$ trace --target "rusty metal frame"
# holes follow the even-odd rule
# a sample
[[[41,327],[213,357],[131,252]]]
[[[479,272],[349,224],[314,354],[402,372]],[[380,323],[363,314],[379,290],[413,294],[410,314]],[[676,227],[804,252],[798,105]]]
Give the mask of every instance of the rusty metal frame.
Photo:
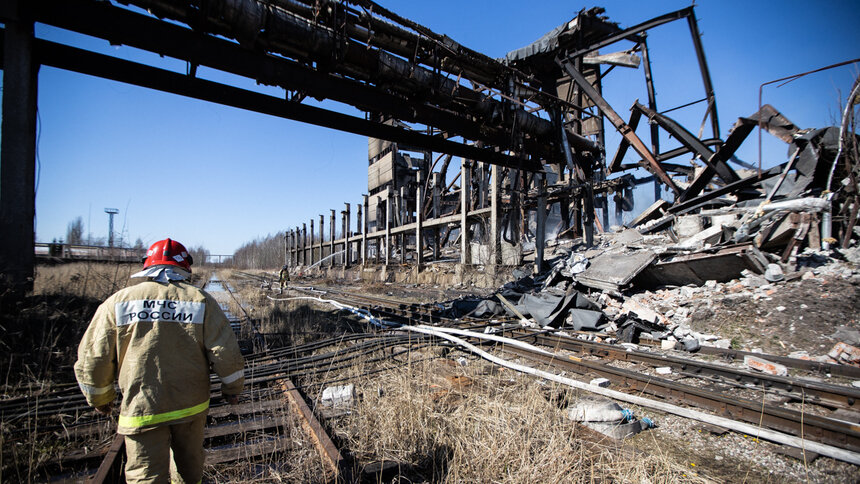
[[[705,146],[700,139],[688,131],[671,118],[662,114],[656,112],[636,101],[633,106],[634,111],[639,111],[649,117],[649,119],[661,127],[691,151],[697,154],[706,165],[710,168],[726,183],[733,183],[740,178],[729,165],[724,160],[729,158],[725,153],[721,156],[715,156],[715,153]]]
[[[649,150],[631,127],[627,124],[623,120],[603,97],[572,64],[571,58],[556,57],[556,62],[591,100],[631,146],[649,164],[646,168],[654,174],[678,196],[680,190],[660,165]]]
[[[577,57],[625,39],[641,43],[645,41],[643,34],[648,30],[673,21],[685,18],[687,19],[690,32],[699,65],[706,97],[708,101],[708,116],[710,117],[713,137],[719,137],[720,132],[717,112],[715,95],[695,15],[694,7],[690,6],[679,10],[662,15],[607,36],[592,43],[570,54],[569,57]],[[650,82],[650,62],[646,61],[646,82]],[[649,91],[649,105],[652,96]],[[647,57],[647,53],[642,54]]]

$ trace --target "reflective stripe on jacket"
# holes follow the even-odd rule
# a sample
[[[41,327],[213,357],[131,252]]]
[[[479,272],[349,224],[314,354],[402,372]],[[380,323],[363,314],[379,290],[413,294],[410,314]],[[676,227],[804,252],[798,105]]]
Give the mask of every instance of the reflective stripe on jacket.
[[[117,375],[122,398],[118,428],[120,434],[137,433],[145,428],[178,421],[206,411],[209,403],[210,385],[210,367],[221,378],[223,395],[239,394],[244,386],[243,361],[236,339],[222,310],[212,296],[182,280],[161,283],[150,280],[119,291],[107,299],[97,310],[79,346],[75,372],[80,386],[90,405],[99,406],[112,402],[116,395],[113,384]]]

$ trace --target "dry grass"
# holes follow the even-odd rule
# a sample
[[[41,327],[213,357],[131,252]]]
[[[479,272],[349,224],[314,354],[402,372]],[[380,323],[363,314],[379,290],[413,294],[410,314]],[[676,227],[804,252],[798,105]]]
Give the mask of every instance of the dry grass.
[[[16,388],[23,385],[25,391],[32,391],[34,385],[40,386],[51,383],[73,381],[71,367],[76,357],[77,345],[98,304],[106,297],[129,283],[129,275],[138,269],[138,265],[93,263],[75,263],[53,266],[37,266],[33,293],[0,317],[0,323],[5,331],[5,336],[0,342],[0,368],[6,393],[15,392]]]
[[[140,270],[140,266],[136,264],[115,264],[82,262],[50,266],[43,265],[37,266],[34,288],[34,295],[65,295],[91,299],[103,300],[114,292],[129,285],[130,281],[129,276]]]
[[[107,425],[98,428],[95,435],[78,437],[65,431],[66,427],[75,423],[82,417],[89,417],[93,412],[66,412],[48,417],[38,415],[36,409],[41,399],[59,389],[75,387],[72,366],[77,356],[77,346],[95,310],[104,298],[129,283],[129,275],[140,268],[136,265],[96,263],[74,263],[54,266],[37,265],[33,293],[0,316],[0,324],[5,332],[4,338],[0,339],[0,364],[3,398],[26,396],[29,410],[21,415],[4,415],[0,427],[0,438],[3,444],[1,472],[6,481],[31,481],[42,472],[43,466],[60,455],[76,449],[97,445],[99,441],[110,441],[111,433]]]
[[[354,476],[359,479],[366,465],[386,461],[400,464],[398,477],[362,476],[375,482],[520,483],[549,482],[704,482],[702,477],[689,474],[685,462],[677,462],[657,450],[645,454],[621,443],[604,439],[566,419],[562,408],[578,397],[571,391],[507,370],[455,351],[448,356],[441,346],[412,350],[404,346],[386,352],[400,354],[379,363],[380,352],[366,356],[347,369],[338,371],[322,370],[297,382],[313,397],[319,398],[324,386],[354,383],[359,395],[349,414],[326,421],[337,447],[347,456]],[[271,302],[257,286],[240,290],[240,297],[254,307],[254,316],[261,319],[263,330],[283,334],[282,344],[289,345],[364,329],[361,325],[312,302]],[[466,366],[455,360],[466,356]]]
[[[466,367],[451,359],[436,356],[442,352],[438,347],[411,352],[399,363],[366,364],[362,362],[340,375],[324,375],[323,380],[343,380],[356,384],[360,397],[349,415],[332,424],[334,433],[343,449],[352,455],[356,472],[369,463],[383,461],[400,463],[403,482],[483,483],[488,482],[523,483],[546,482],[703,482],[701,478],[688,475],[685,466],[657,453],[640,453],[621,443],[601,438],[565,418],[562,408],[578,397],[572,392],[505,369],[499,369],[481,360],[468,359]],[[372,373],[380,366],[392,368],[382,373]]]
[[[325,385],[355,383],[359,396],[349,414],[326,421],[331,434],[357,478],[368,464],[391,460],[400,464],[400,474],[377,482],[518,483],[549,482],[702,482],[702,478],[688,475],[685,466],[658,452],[640,453],[620,443],[600,439],[564,418],[563,406],[577,398],[572,392],[487,363],[439,346],[413,350],[405,346],[392,350],[400,355],[377,362],[380,352],[373,353],[343,371],[322,371],[296,382],[312,397],[318,397]],[[207,478],[215,482],[321,482],[323,474],[319,455],[292,416],[292,422],[280,430],[245,436],[264,440],[282,436],[289,443],[264,458],[207,468]],[[364,327],[335,312],[302,303],[271,302],[257,287],[234,287],[253,318],[259,319],[264,332],[277,333],[269,338],[270,345],[293,345],[346,332],[363,331]],[[41,272],[37,298],[64,297],[88,302],[86,308],[65,316],[82,330],[90,317],[80,317],[129,279],[116,267],[59,267]],[[39,463],[58,452],[49,441],[34,438],[7,458],[17,459],[18,476],[27,480]],[[79,336],[58,338],[56,331],[44,331],[37,348],[76,347]],[[41,309],[52,315],[54,306]],[[61,377],[65,372],[61,369],[52,376]]]

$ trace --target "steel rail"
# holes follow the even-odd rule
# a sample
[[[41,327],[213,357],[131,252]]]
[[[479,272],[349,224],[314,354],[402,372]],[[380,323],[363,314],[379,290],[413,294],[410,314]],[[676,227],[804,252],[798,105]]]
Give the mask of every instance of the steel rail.
[[[547,356],[504,345],[503,350],[562,369],[582,374],[595,373],[610,379],[633,390],[706,408],[725,416],[750,423],[760,424],[773,429],[854,451],[860,451],[860,425],[820,416],[803,413],[755,401],[723,396],[718,393],[632,371],[615,368],[606,364],[585,361],[580,358],[562,359],[557,356]],[[833,385],[824,387],[815,385],[811,382],[800,382],[796,379],[787,379],[782,381],[772,380],[763,390],[776,387],[786,391],[794,391],[794,386],[806,385],[800,391],[801,400],[806,401],[804,394],[806,388],[825,403],[844,403],[849,405],[854,393],[852,389],[842,393]],[[707,364],[675,358],[670,361],[675,365],[690,365],[710,371],[714,374],[729,375],[733,378],[752,378],[745,372],[716,368]],[[543,336],[543,342],[552,347],[559,347],[570,342]],[[607,345],[598,356],[608,357],[614,355],[621,360],[621,353]],[[664,366],[660,358],[649,360],[652,364],[659,361]],[[787,385],[789,381],[793,384],[790,390]]]
[[[860,450],[860,425],[850,423],[840,420],[803,413],[754,401],[720,395],[719,393],[648,375],[635,371],[617,368],[604,364],[589,362],[576,357],[563,358],[557,355],[551,356],[503,345],[502,351],[545,364],[555,369],[570,371],[580,374],[595,374],[609,379],[620,387],[626,387],[628,392],[645,393],[665,399],[707,409],[726,417],[754,424],[759,424],[768,428],[856,452]]]
[[[758,386],[768,389],[778,389],[790,395],[796,401],[803,401],[829,407],[856,410],[860,407],[860,389],[812,381],[807,379],[784,377],[760,373],[754,373],[734,368],[691,359],[626,349],[618,346],[594,342],[590,342],[562,336],[534,333],[533,338],[525,338],[526,341],[532,340],[535,344],[563,349],[602,358],[646,364],[656,367],[671,367],[693,374],[709,375],[730,381]],[[527,330],[513,330],[513,334],[527,335],[534,332]],[[767,360],[768,355],[759,355]]]

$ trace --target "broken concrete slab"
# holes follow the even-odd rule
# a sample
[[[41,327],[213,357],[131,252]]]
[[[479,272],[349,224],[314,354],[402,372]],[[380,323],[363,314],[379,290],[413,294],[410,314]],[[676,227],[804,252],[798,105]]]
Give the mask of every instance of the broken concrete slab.
[[[721,215],[716,215],[708,217],[712,226],[723,227],[731,227],[735,226],[738,219],[737,214],[723,214]]]
[[[776,282],[784,280],[785,276],[781,266],[777,264],[772,263],[768,265],[764,275],[765,279],[770,282]]]
[[[681,349],[685,351],[692,352],[698,351],[700,349],[701,345],[700,341],[696,338],[692,337],[686,337],[679,341],[676,345],[676,349]]]
[[[590,381],[590,384],[596,386],[605,388],[610,386],[611,381],[605,378],[597,378]]]
[[[702,216],[697,215],[685,215],[677,217],[674,227],[675,232],[680,239],[687,239],[700,233],[704,228]]]
[[[670,204],[667,200],[660,199],[644,210],[641,214],[628,224],[629,227],[636,227],[649,221],[663,216]]]
[[[631,229],[626,229],[621,232],[614,235],[611,242],[618,245],[627,246],[640,243],[644,240],[644,236],[636,229],[630,228]]]
[[[725,339],[719,339],[714,341],[710,343],[710,346],[722,349],[730,349],[731,347],[731,340],[727,339],[723,338]]]
[[[860,345],[860,331],[851,328],[847,326],[838,326],[836,330],[832,336],[833,338],[846,343],[853,346],[857,346]]]
[[[760,274],[765,273],[767,261],[763,254],[750,243],[746,243],[717,249],[703,250],[688,254],[662,254],[658,262],[644,269],[634,282],[635,286],[652,287],[667,285],[684,286],[691,284],[702,287],[708,279],[723,282],[738,278],[744,269]]]
[[[666,326],[670,324],[669,320],[663,315],[637,301],[633,298],[628,298],[622,305],[622,312],[626,314],[632,315],[644,321],[651,323],[660,324]]]
[[[626,289],[634,278],[654,261],[658,255],[648,249],[628,253],[606,252],[593,259],[589,267],[576,277],[577,282],[592,288],[614,291],[620,291]]]
[[[691,248],[704,246],[706,244],[713,244],[719,242],[722,232],[722,227],[718,226],[712,226],[702,230],[701,230],[693,235],[681,241],[677,246],[684,248]]]

